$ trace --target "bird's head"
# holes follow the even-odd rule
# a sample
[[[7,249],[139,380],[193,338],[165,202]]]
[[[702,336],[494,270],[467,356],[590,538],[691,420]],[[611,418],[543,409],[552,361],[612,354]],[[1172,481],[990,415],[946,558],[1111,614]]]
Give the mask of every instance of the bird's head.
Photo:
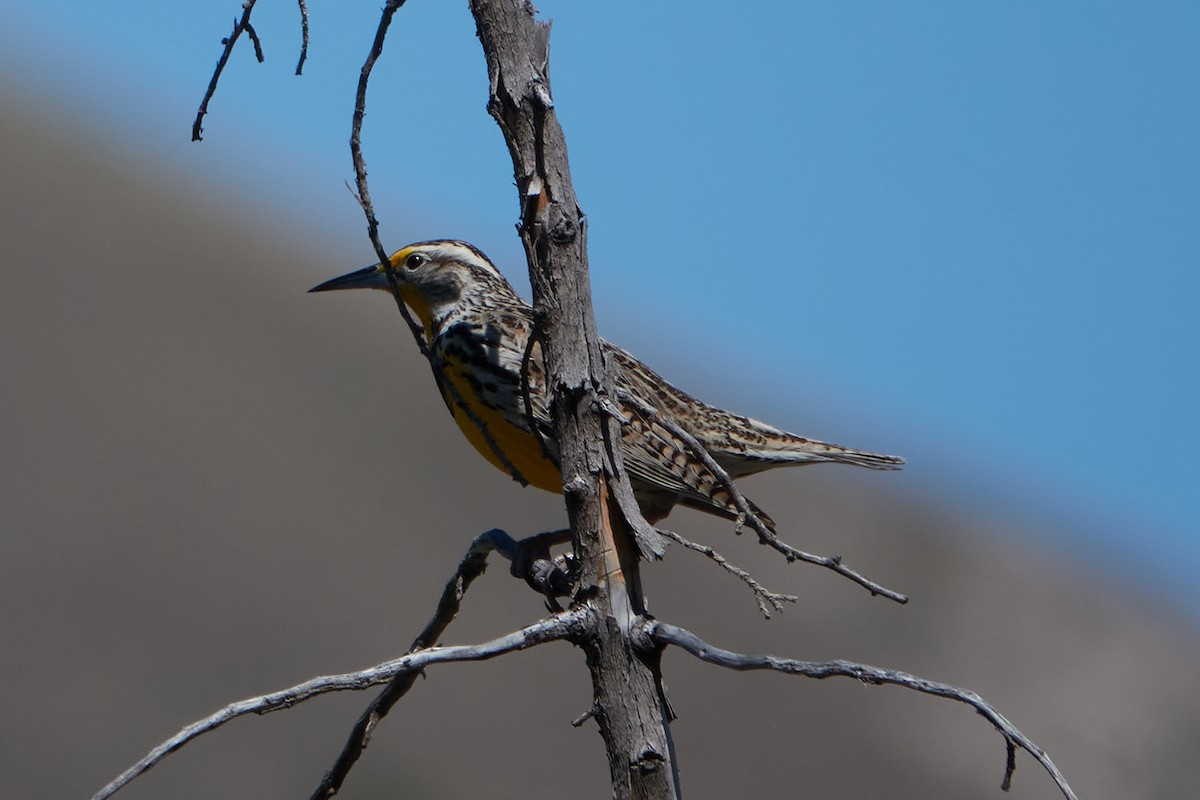
[[[500,286],[511,292],[507,283],[487,257],[475,247],[463,241],[436,240],[412,244],[393,253],[389,260],[400,296],[419,318],[428,337],[467,295],[482,288]],[[308,291],[315,292],[348,289],[376,289],[391,292],[391,286],[387,273],[381,264],[376,264],[321,283]]]

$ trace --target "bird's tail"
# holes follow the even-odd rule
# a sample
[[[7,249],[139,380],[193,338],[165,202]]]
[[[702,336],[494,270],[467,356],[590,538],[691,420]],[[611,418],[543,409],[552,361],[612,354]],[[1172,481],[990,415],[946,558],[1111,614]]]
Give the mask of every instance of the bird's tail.
[[[813,440],[808,440],[808,445],[816,447],[818,451],[814,460],[821,461],[829,461],[880,470],[894,470],[901,469],[905,463],[905,459],[898,456],[871,452]]]
[[[878,470],[894,470],[902,468],[905,462],[901,457],[862,450],[800,436],[750,418],[740,418],[739,425],[728,426],[722,433],[721,441],[712,443],[711,451],[718,462],[735,478],[786,465],[800,465],[810,463],[842,463]]]

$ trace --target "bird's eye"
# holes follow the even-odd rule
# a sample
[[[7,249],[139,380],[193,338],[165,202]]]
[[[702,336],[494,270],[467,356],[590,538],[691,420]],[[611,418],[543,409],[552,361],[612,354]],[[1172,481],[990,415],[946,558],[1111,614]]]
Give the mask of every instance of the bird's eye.
[[[421,253],[413,253],[406,258],[404,262],[405,268],[409,270],[415,270],[428,262],[428,257]]]

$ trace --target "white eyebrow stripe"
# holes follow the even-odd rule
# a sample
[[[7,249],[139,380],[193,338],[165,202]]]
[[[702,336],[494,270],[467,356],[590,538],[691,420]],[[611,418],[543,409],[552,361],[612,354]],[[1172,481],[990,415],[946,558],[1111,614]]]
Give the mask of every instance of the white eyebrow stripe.
[[[444,241],[431,246],[428,249],[436,260],[449,260],[458,261],[479,268],[499,277],[503,277],[497,268],[481,253],[473,247],[464,242],[450,241]]]

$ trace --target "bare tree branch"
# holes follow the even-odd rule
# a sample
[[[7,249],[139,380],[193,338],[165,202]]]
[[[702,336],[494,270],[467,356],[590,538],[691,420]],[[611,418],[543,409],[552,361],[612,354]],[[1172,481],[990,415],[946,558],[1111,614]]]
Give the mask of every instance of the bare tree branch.
[[[298,0],[298,4],[301,18],[302,43],[298,62],[294,74],[298,76],[302,74],[302,70],[307,58],[309,42],[309,15],[306,0]]]
[[[353,115],[350,145],[356,178],[357,198],[367,219],[369,236],[380,264],[386,275],[399,312],[412,333],[420,351],[429,362],[437,385],[450,395],[455,404],[482,433],[490,449],[509,475],[524,487],[530,483],[515,466],[497,442],[489,427],[465,400],[457,386],[451,381],[445,380],[437,358],[430,350],[422,327],[414,320],[401,295],[389,257],[379,237],[378,224],[368,186],[366,165],[361,146],[361,132],[365,113],[367,88],[375,63],[382,54],[384,42],[395,13],[407,0],[388,0],[383,9],[370,52],[361,70],[356,92],[355,110]]]
[[[264,62],[265,58],[261,42],[257,33],[247,15],[243,20],[243,29],[250,38],[254,48],[256,60],[260,63]]]
[[[1002,786],[1005,791],[1009,790],[1015,767],[1015,748],[1020,748],[1030,753],[1050,775],[1067,800],[1078,800],[1065,778],[1042,748],[1035,744],[993,707],[974,692],[942,683],[931,681],[903,672],[846,661],[811,662],[766,655],[747,655],[726,650],[709,644],[685,629],[652,619],[645,619],[642,632],[659,646],[676,645],[703,661],[736,670],[768,670],[820,679],[832,677],[850,677],[867,684],[878,685],[890,684],[963,703],[972,707],[1004,737],[1006,744],[1006,766]]]
[[[232,703],[206,717],[187,726],[158,746],[93,796],[93,800],[105,800],[131,781],[195,738],[239,717],[249,714],[263,714],[288,708],[317,696],[340,691],[365,689],[388,681],[404,673],[415,674],[434,664],[484,660],[549,642],[578,637],[585,614],[580,611],[568,611],[539,621],[522,629],[481,644],[429,648],[420,650],[361,671],[318,677],[282,690]]]
[[[475,537],[451,579],[446,584],[433,616],[411,644],[410,653],[432,646],[457,615],[463,598],[471,583],[485,571],[487,556],[494,550],[511,562],[514,576],[525,578],[535,589],[547,593],[546,589],[536,583],[543,570],[537,560],[544,549],[570,539],[570,530],[549,532],[518,541],[499,529],[492,529]],[[412,686],[419,673],[411,670],[396,675],[366,709],[357,721],[336,761],[311,795],[312,800],[323,800],[336,794],[367,745],[376,726]],[[554,583],[553,578],[545,578],[547,582]]]
[[[356,180],[357,199],[367,219],[369,237],[380,263],[386,270],[402,317],[410,329],[423,355],[433,363],[424,338],[423,328],[415,322],[396,289],[394,274],[391,272],[388,254],[381,243],[378,231],[378,221],[375,215],[367,181],[367,171],[361,145],[361,131],[365,113],[368,82],[376,61],[382,55],[383,45],[394,14],[404,4],[405,0],[387,0],[385,5],[368,55],[361,69],[356,91],[355,108],[352,119],[350,145]]]
[[[761,613],[767,618],[771,617],[772,611],[782,611],[787,603],[794,603],[798,600],[796,596],[772,592],[761,585],[746,571],[729,562],[711,547],[692,542],[676,532],[659,528],[658,533],[693,551],[703,554],[723,569],[741,580],[754,592],[756,601]]]
[[[640,580],[639,546],[651,552],[660,538],[639,512],[621,462],[619,428],[600,408],[602,398],[613,397],[613,384],[596,329],[587,267],[586,222],[572,184],[566,141],[555,107],[549,79],[549,25],[536,20],[536,10],[528,0],[470,0],[488,67],[489,111],[503,133],[511,157],[519,199],[519,233],[526,251],[533,291],[534,322],[541,334],[566,507],[574,535],[573,550],[580,566],[580,603],[594,615],[590,635],[581,642],[591,672],[596,720],[606,744],[614,796],[637,798],[665,798],[678,796],[678,775],[658,660],[653,654],[635,658],[628,641],[631,626],[645,609]]]
[[[603,732],[611,731],[615,720],[622,733],[621,751],[609,746],[614,785],[634,783],[642,791],[664,784],[677,785],[672,746],[666,726],[667,715],[656,664],[634,664],[622,639],[642,606],[635,547],[632,557],[619,556],[627,547],[624,537],[609,530],[595,533],[611,519],[603,510],[610,482],[619,500],[629,500],[634,510],[633,520],[641,519],[619,466],[610,477],[594,461],[595,443],[613,435],[610,425],[601,427],[588,399],[611,389],[599,350],[587,284],[583,220],[571,187],[564,137],[552,110],[547,74],[548,28],[537,23],[529,3],[476,1],[472,5],[488,64],[492,92],[489,109],[504,133],[512,155],[521,199],[521,228],[535,288],[535,318],[545,334],[548,380],[556,389],[556,424],[568,511],[577,537],[575,555],[592,570],[584,582],[594,587],[600,575],[606,584],[593,595],[593,612],[620,621],[620,628],[585,640],[597,693],[597,706],[608,710],[596,716]],[[368,232],[399,308],[445,392],[481,431],[500,463],[520,484],[528,483],[496,442],[486,425],[464,401],[455,385],[443,379],[420,328],[412,321],[402,300],[388,256],[379,240],[377,223],[366,182],[366,168],[360,145],[368,79],[382,48],[392,17],[405,0],[388,0],[359,81],[351,140],[359,197],[368,221]],[[601,649],[618,658],[606,670],[600,666]],[[652,543],[657,535],[643,519],[639,529]],[[608,601],[614,597],[628,606],[617,612]],[[637,675],[638,692],[630,691],[630,675]],[[612,562],[603,564],[592,554],[608,554]],[[581,534],[591,537],[582,549],[577,538]],[[643,715],[656,705],[661,713]],[[616,664],[623,651],[624,667]]]
[[[257,60],[261,63],[264,59],[260,43],[256,34],[250,24],[250,17],[254,6],[257,0],[246,0],[243,4],[243,13],[240,19],[235,20],[232,33],[221,41],[224,48],[213,73],[193,123],[192,130],[192,141],[202,141],[202,120],[207,113],[208,105],[215,93],[219,79],[226,65],[237,40],[243,32],[248,32],[254,42]]]
[[[741,515],[738,522],[739,530],[743,522],[748,523],[758,535],[761,543],[766,544],[786,556],[788,561],[799,560],[830,569],[864,587],[874,595],[881,595],[902,604],[908,601],[907,596],[886,588],[843,564],[840,556],[819,556],[802,551],[780,540],[777,534],[765,525],[736,486],[733,480],[696,438],[667,415],[660,413],[656,408],[628,390],[618,388],[617,393],[620,399],[643,415],[649,417],[685,442],[695,455],[717,478],[730,496]]]

